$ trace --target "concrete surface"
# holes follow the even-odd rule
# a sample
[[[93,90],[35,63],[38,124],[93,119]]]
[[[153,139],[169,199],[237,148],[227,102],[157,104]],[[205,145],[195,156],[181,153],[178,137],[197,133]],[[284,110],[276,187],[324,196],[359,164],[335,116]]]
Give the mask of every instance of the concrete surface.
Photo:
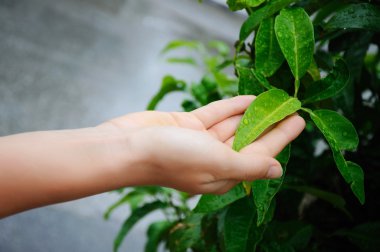
[[[169,66],[159,56],[159,52],[167,42],[173,39],[200,39],[204,41],[215,39],[222,39],[232,44],[238,33],[238,27],[242,21],[240,17],[231,15],[218,6],[207,4],[199,5],[196,0],[73,0],[0,0],[0,136],[28,131],[85,127],[97,125],[104,120],[130,112],[143,110],[149,99],[158,88],[161,77],[168,72],[186,80],[197,80],[200,73],[187,67]],[[0,252],[86,251],[111,251],[113,239],[123,220],[128,214],[128,209],[121,209],[107,222],[102,219],[102,215],[107,206],[118,198],[108,193],[80,200],[33,210],[0,220]],[[159,214],[154,214],[135,227],[124,243],[121,251],[142,251],[145,239],[146,224],[153,219],[159,218]],[[172,95],[160,106],[160,110],[178,110],[181,95]]]

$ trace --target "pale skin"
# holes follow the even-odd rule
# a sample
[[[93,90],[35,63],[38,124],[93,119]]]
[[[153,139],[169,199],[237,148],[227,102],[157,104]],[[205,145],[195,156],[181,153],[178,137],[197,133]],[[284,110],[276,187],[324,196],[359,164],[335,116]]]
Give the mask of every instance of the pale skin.
[[[239,96],[233,98],[216,102],[191,112],[153,112],[149,111],[131,114],[108,121],[96,127],[70,130],[24,133],[0,138],[0,218],[33,208],[76,199],[128,186],[155,185],[173,188],[193,194],[206,193],[223,194],[241,181],[252,181],[258,179],[281,177],[282,171],[281,165],[274,158],[284,147],[298,136],[305,127],[305,121],[298,115],[290,116],[269,130],[257,140],[239,152],[231,150],[234,134],[242,115],[254,98],[253,96]]]

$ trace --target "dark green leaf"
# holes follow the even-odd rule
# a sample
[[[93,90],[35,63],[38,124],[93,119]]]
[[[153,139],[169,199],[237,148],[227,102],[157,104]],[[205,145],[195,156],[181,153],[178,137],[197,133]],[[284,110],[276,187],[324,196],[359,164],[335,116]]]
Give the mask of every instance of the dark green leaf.
[[[246,8],[259,6],[261,4],[267,0],[227,0],[227,3],[229,7],[232,11],[235,11],[240,10]]]
[[[360,166],[352,162],[347,162],[342,155],[342,151],[347,150],[353,150],[357,148],[358,142],[358,137],[355,129],[351,123],[345,118],[336,112],[328,110],[317,110],[312,112],[308,111],[312,119],[319,129],[324,135],[332,150],[335,162],[341,174],[345,180],[350,186],[353,192],[363,205],[365,201],[364,184],[364,173]]]
[[[319,81],[315,82],[306,90],[305,95],[306,98],[303,101],[304,104],[311,103],[333,97],[340,93],[346,86],[350,79],[350,74],[346,64],[342,59],[338,59],[332,71],[323,79]]]
[[[152,98],[147,107],[147,110],[154,110],[158,104],[164,97],[166,95],[169,93],[176,91],[181,91],[185,89],[186,85],[187,84],[183,81],[175,79],[173,76],[168,75],[163,78],[159,92]]]
[[[330,30],[335,29],[362,29],[374,31],[380,31],[380,8],[372,4],[366,3],[361,3],[357,4],[352,4],[342,9],[336,13],[336,15],[331,18],[323,28]]]
[[[240,41],[241,42],[245,41],[248,37],[256,28],[261,22],[264,19],[269,17],[273,15],[290,4],[298,1],[300,0],[269,0],[267,4],[259,9],[254,11],[243,24],[241,28],[239,37]]]
[[[275,30],[278,41],[282,51],[296,80],[295,87],[295,93],[297,94],[299,86],[299,81],[307,71],[313,59],[314,47],[314,32],[312,23],[307,13],[301,8],[294,8],[290,9],[285,9],[280,12],[275,21]]]
[[[145,252],[156,252],[158,251],[158,247],[160,243],[173,225],[173,223],[165,220],[164,221],[160,221],[152,223],[149,227],[147,233],[148,239],[145,245]]]
[[[235,202],[228,207],[226,214],[224,218],[224,241],[225,251],[244,251],[254,251],[253,247],[261,240],[262,236],[262,232],[263,228],[257,228],[255,224],[256,220],[256,212],[249,198],[247,197]],[[251,233],[252,228],[255,228],[254,233]]]
[[[192,214],[184,220],[178,223],[174,226],[170,232],[169,241],[169,245],[170,251],[177,252],[184,252],[200,243],[201,237],[201,222],[204,215],[200,214]]]
[[[287,146],[278,156],[277,158],[281,164],[283,169],[283,173],[282,177],[278,179],[256,180],[251,183],[252,193],[253,199],[255,203],[257,211],[257,226],[260,226],[264,221],[269,209],[270,209],[271,203],[274,197],[280,189],[281,185],[282,185],[286,170],[286,166],[288,161],[290,157],[290,146]]]
[[[340,230],[334,234],[336,235],[343,236],[347,237],[350,241],[361,249],[361,251],[376,252],[380,249],[380,222],[371,222],[369,223],[364,223],[353,228],[349,230]]]
[[[275,34],[274,27],[274,17],[269,17],[271,18],[264,19],[261,23],[257,34],[255,40],[255,62],[256,70],[261,73],[266,77],[272,76],[282,64],[284,60],[284,57],[280,48]]]
[[[270,126],[283,119],[287,116],[297,111],[302,106],[298,99],[290,97],[285,91],[278,89],[273,89],[259,95],[251,104],[246,111],[236,132],[233,147],[234,150],[239,151],[243,148],[251,143],[259,136]]]
[[[220,209],[237,200],[246,196],[246,193],[243,187],[239,184],[230,190],[230,191],[223,195],[203,195],[200,199],[197,205],[194,210],[194,212],[201,213],[205,213],[215,211]]]
[[[340,195],[333,193],[309,186],[304,186],[288,185],[284,188],[294,190],[299,192],[306,193],[310,194],[316,197],[329,203],[336,208],[340,210],[350,218],[352,218],[351,214],[350,214],[346,208],[346,203],[345,201]]]
[[[238,83],[239,90],[239,94],[242,95],[255,95],[257,96],[267,90],[263,87],[257,79],[250,68],[241,67],[237,67],[237,69],[239,77],[239,85]]]
[[[130,216],[126,219],[118,233],[117,236],[114,241],[114,245],[113,250],[116,252],[119,248],[123,240],[128,233],[135,224],[146,215],[153,211],[157,210],[158,209],[163,209],[167,207],[169,207],[167,203],[165,203],[158,201],[154,201],[156,202],[149,203],[139,208],[132,212]]]

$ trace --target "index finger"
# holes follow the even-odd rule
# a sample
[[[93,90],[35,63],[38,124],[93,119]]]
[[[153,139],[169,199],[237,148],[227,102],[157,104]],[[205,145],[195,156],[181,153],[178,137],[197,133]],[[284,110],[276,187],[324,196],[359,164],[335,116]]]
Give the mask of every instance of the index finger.
[[[254,100],[255,96],[247,95],[242,96],[238,96],[231,98],[214,102],[211,103],[203,107],[197,109],[191,112],[194,115],[203,123],[206,129],[232,116],[242,114],[246,110],[253,100]]]

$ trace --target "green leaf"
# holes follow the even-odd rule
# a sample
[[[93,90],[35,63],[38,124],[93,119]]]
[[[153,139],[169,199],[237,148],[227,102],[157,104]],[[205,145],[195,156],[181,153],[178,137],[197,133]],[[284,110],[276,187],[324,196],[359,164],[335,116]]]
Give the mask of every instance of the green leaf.
[[[380,8],[372,4],[366,3],[362,3],[358,4],[352,4],[342,9],[336,13],[336,15],[331,18],[324,27],[324,28],[328,30],[339,29],[361,29],[375,31],[380,31]]]
[[[380,222],[370,222],[368,223],[364,223],[357,226],[349,230],[341,230],[337,231],[334,235],[343,236],[347,237],[352,243],[359,247],[361,251],[376,252],[380,249]]]
[[[267,4],[264,6],[254,11],[243,24],[241,28],[239,38],[240,42],[242,42],[246,40],[249,36],[256,28],[262,21],[264,19],[269,17],[273,15],[290,4],[298,1],[300,0],[269,0]]]
[[[178,223],[174,226],[170,232],[169,241],[169,250],[175,252],[184,252],[196,245],[200,243],[201,237],[201,222],[204,216],[203,214],[192,214],[184,220]]]
[[[290,9],[285,9],[280,12],[275,21],[275,30],[278,41],[282,51],[296,80],[295,89],[295,93],[297,94],[299,86],[299,81],[306,73],[313,59],[314,47],[314,32],[312,23],[307,13],[301,8],[294,8]]]
[[[328,110],[317,110],[315,111],[305,110],[310,114],[311,118],[322,133],[324,135],[332,150],[335,162],[341,174],[345,180],[350,186],[352,191],[363,205],[365,201],[364,184],[364,173],[360,166],[352,162],[347,162],[342,155],[342,151],[347,150],[356,150],[358,143],[358,136],[354,127],[351,122],[336,112]]]
[[[304,104],[311,103],[333,97],[340,93],[347,85],[350,79],[350,74],[347,66],[343,59],[338,59],[332,71],[323,79],[319,81],[315,82],[306,90],[305,95],[306,98],[303,101]]]
[[[202,46],[198,41],[177,40],[173,40],[167,44],[161,52],[163,54],[176,49],[181,48],[186,48],[195,50],[199,50]]]
[[[108,220],[113,211],[117,208],[124,204],[128,204],[136,198],[142,199],[143,195],[138,191],[131,191],[122,197],[108,208],[104,214],[104,219]]]
[[[331,204],[334,207],[338,209],[348,216],[350,218],[352,218],[351,214],[350,214],[346,208],[346,201],[340,195],[333,193],[309,186],[285,185],[284,188],[294,190],[303,193],[307,193],[312,195]]]
[[[338,113],[334,111],[328,110],[316,110],[311,113],[311,117],[314,122],[324,135],[331,146],[332,144],[335,150],[336,149],[341,151],[346,150],[354,150],[357,148],[359,141],[358,136],[354,127],[350,121]]]
[[[238,85],[239,91],[238,91],[240,95],[256,95],[256,96],[266,91],[266,88],[262,86],[253,73],[252,69],[244,67],[237,67],[237,70],[239,78],[239,83]]]
[[[267,0],[227,0],[227,3],[229,7],[232,11],[235,11],[240,10],[246,8],[259,6],[261,4]]]
[[[321,77],[318,66],[316,62],[313,58],[309,67],[307,71],[308,74],[312,77],[313,81],[318,81],[322,78]]]
[[[186,88],[186,83],[183,81],[175,79],[173,76],[168,75],[163,78],[159,92],[152,98],[147,107],[147,110],[154,110],[158,104],[164,97],[166,95],[169,93],[176,91],[182,91]]]
[[[281,164],[283,169],[283,173],[282,177],[277,179],[258,180],[251,182],[252,191],[252,195],[257,211],[257,226],[260,226],[265,220],[271,205],[271,203],[274,197],[279,191],[284,179],[286,170],[286,166],[288,161],[290,157],[290,146],[288,146],[276,157]]]
[[[255,40],[255,62],[256,70],[261,73],[266,77],[270,77],[274,74],[284,61],[284,57],[280,48],[275,34],[274,27],[274,18],[270,17],[262,21],[258,30]]]
[[[245,196],[246,196],[246,193],[244,189],[241,184],[239,184],[233,188],[228,192],[226,194],[220,195],[212,195],[206,194],[201,197],[197,205],[194,210],[194,212],[199,213],[205,213],[215,211],[220,209]]]
[[[239,151],[243,148],[251,143],[267,129],[267,128],[275,123],[280,121],[289,115],[295,112],[301,108],[301,104],[298,99],[290,97],[285,91],[278,89],[273,89],[259,95],[251,104],[246,111],[236,132],[233,147],[234,150]]]
[[[187,64],[196,66],[197,65],[197,61],[193,58],[189,57],[181,57],[183,58],[175,57],[171,57],[166,59],[166,60],[168,63],[181,64]]]
[[[212,40],[214,41],[210,41],[208,44],[209,47],[212,48],[216,49],[219,54],[225,57],[229,55],[230,53],[230,48],[225,42],[216,40]]]
[[[123,240],[128,233],[135,224],[146,215],[155,210],[169,207],[170,206],[166,203],[159,201],[154,201],[156,202],[149,203],[139,208],[132,212],[130,216],[126,219],[118,233],[114,241],[114,244],[113,251],[117,252]]]
[[[272,89],[276,88],[274,87],[273,87],[263,75],[259,72],[253,69],[251,69],[252,72],[255,77],[262,86],[269,90]]]
[[[148,240],[147,241],[145,245],[145,252],[154,252],[158,251],[158,247],[164,236],[168,233],[170,229],[173,225],[173,223],[165,220],[164,221],[160,221],[152,223],[149,227],[147,231]]]
[[[226,214],[224,218],[224,241],[225,251],[244,251],[255,251],[253,249],[256,245],[262,238],[262,227],[258,228],[254,224],[256,221],[256,212],[248,196],[235,202],[228,207]],[[251,231],[253,227],[255,230],[253,234]]]

